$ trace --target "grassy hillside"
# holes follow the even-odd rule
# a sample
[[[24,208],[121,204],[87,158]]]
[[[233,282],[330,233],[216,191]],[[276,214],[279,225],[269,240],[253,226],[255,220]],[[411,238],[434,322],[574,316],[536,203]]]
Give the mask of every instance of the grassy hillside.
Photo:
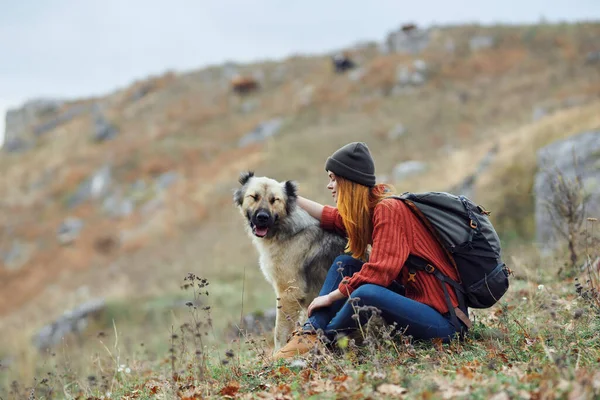
[[[266,391],[290,396],[335,388],[377,397],[377,383],[390,382],[404,387],[411,395],[457,396],[468,386],[479,387],[481,397],[504,390],[511,399],[520,396],[522,390],[540,398],[553,390],[557,398],[600,379],[584,371],[598,364],[597,312],[594,303],[578,297],[572,283],[554,279],[555,266],[542,267],[530,243],[534,233],[532,186],[538,148],[557,139],[600,127],[600,68],[585,61],[586,54],[597,49],[600,23],[528,26],[459,26],[433,30],[429,47],[419,55],[381,54],[375,46],[349,50],[361,68],[345,75],[333,74],[328,55],[307,55],[237,67],[238,73],[263,75],[261,90],[242,97],[230,92],[225,66],[216,66],[180,74],[169,73],[139,82],[101,99],[78,100],[63,107],[97,103],[120,132],[114,140],[98,143],[90,139],[93,116],[84,114],[39,137],[34,148],[24,153],[0,154],[0,204],[2,211],[0,251],[18,241],[27,257],[19,268],[0,267],[0,363],[0,385],[9,393],[12,380],[42,390],[41,379],[49,379],[54,394],[66,397],[81,392],[90,397],[107,393],[150,396],[152,379],[163,394],[186,381],[204,395],[217,395],[224,378],[239,383],[239,392]],[[244,313],[273,306],[273,294],[257,267],[257,256],[242,228],[242,222],[230,199],[240,171],[249,169],[281,180],[297,179],[301,194],[327,204],[331,201],[325,189],[324,159],[340,146],[355,139],[367,142],[376,159],[377,175],[401,191],[448,190],[466,178],[490,149],[497,146],[497,155],[475,184],[474,199],[493,211],[493,217],[516,273],[514,287],[501,307],[477,314],[484,325],[478,331],[484,338],[457,347],[401,347],[393,359],[366,354],[373,363],[361,359],[322,359],[308,377],[291,385],[287,367],[257,367],[251,360],[269,345],[225,341],[223,331]],[[191,317],[183,305],[191,295],[179,289],[189,271],[209,280],[212,326],[207,337],[208,379],[180,362],[182,382],[173,382],[169,351],[172,332]],[[72,338],[45,356],[32,348],[31,337],[44,325],[80,303],[98,297],[107,298],[107,311],[78,338]],[[102,199],[90,199],[73,206],[71,202],[83,182],[107,164],[111,170],[111,185],[135,204],[127,216],[107,217]],[[262,142],[241,146],[238,141],[262,122],[278,118],[282,124],[278,134]],[[74,243],[60,245],[55,232],[66,217],[78,217],[85,225]],[[394,165],[411,159],[427,163],[427,171],[398,181],[394,179]],[[424,63],[424,83],[399,85],[399,70],[413,72]],[[468,43],[475,36],[492,36],[493,46],[473,51]],[[543,326],[553,304],[559,304],[556,326]],[[236,346],[235,356],[225,367],[217,366],[229,346]],[[168,187],[158,190],[157,182],[170,172],[176,177]],[[423,371],[436,366],[435,380],[427,381]],[[192,345],[176,351],[193,359]],[[148,88],[146,96],[131,100],[140,88]],[[117,371],[122,363],[132,370],[131,376]],[[390,135],[400,123],[404,127],[402,135]],[[575,321],[572,313],[580,308],[585,313]],[[380,374],[366,378],[361,369]],[[455,47],[451,53],[446,45],[450,39]]]

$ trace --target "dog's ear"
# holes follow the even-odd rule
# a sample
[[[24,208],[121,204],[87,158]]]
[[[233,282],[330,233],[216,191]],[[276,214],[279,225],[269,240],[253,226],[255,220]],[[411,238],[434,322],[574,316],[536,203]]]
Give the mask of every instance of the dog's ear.
[[[294,199],[294,201],[297,197],[297,186],[296,182],[289,180],[285,182],[284,187],[286,196],[291,200]]]
[[[243,188],[238,188],[240,189],[235,190],[233,196],[234,203],[239,206],[241,206],[243,202]]]
[[[287,199],[285,203],[286,205],[286,213],[289,214],[293,211],[296,206],[297,194],[297,186],[296,182],[288,180],[284,184],[284,191],[286,195]]]
[[[241,185],[245,185],[248,181],[248,180],[254,176],[254,172],[252,171],[248,171],[240,174],[239,181],[239,182]]]

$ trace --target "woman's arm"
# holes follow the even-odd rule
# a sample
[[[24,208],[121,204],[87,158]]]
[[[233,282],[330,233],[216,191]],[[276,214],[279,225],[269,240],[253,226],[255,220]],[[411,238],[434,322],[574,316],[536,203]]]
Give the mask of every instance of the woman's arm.
[[[323,205],[308,199],[298,196],[297,199],[297,204],[303,209],[311,216],[321,222],[321,218],[324,206]]]

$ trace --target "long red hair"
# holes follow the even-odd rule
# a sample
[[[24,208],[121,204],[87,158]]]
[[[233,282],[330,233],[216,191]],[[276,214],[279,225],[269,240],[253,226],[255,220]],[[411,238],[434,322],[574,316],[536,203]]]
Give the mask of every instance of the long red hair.
[[[373,211],[376,205],[385,198],[393,194],[394,190],[392,186],[385,184],[380,184],[371,188],[348,180],[336,175],[338,198],[337,203],[337,207],[342,219],[348,235],[348,242],[345,250],[350,252],[354,258],[366,261],[368,245],[372,243],[373,223],[372,224]]]

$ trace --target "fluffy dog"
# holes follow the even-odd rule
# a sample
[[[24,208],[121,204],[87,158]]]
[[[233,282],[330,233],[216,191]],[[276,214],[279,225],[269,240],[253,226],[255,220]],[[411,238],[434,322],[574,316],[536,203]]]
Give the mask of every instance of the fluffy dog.
[[[265,177],[255,177],[253,171],[241,174],[239,181],[241,185],[234,193],[234,201],[245,220],[246,230],[259,254],[259,265],[267,281],[272,285],[279,303],[277,310],[274,337],[275,350],[283,346],[294,329],[297,322],[304,318],[306,309],[312,300],[317,297],[329,269],[335,258],[343,253],[347,240],[338,235],[322,230],[318,222],[296,204],[297,196],[297,185],[291,181],[281,182]]]

